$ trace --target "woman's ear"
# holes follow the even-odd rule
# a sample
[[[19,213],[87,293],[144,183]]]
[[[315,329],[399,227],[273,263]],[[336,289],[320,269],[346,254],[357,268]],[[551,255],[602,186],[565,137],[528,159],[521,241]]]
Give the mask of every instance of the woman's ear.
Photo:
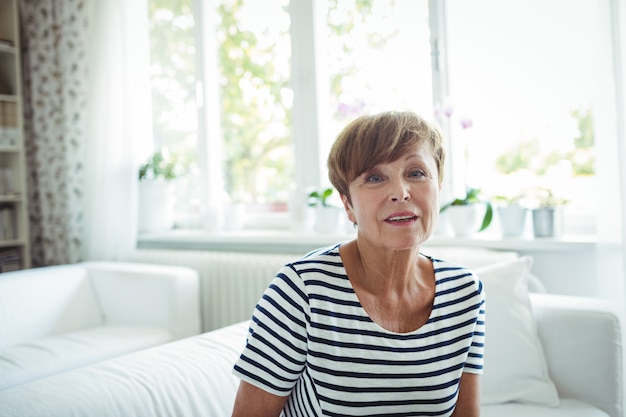
[[[356,224],[356,219],[354,216],[354,212],[353,214],[351,203],[349,202],[348,197],[342,194],[341,195],[341,199],[348,218],[351,223]]]

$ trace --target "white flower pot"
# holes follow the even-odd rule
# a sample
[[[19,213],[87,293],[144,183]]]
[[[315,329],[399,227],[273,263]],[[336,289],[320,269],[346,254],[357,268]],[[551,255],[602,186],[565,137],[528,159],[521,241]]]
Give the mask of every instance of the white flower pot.
[[[224,207],[223,220],[223,226],[224,230],[233,231],[243,230],[246,220],[246,205],[243,203],[234,203],[232,204],[228,204]]]
[[[328,234],[334,233],[335,234],[343,233],[343,221],[344,211],[342,208],[331,206],[320,206],[315,208],[315,231],[319,233]]]
[[[309,206],[308,203],[308,193],[303,192],[300,190],[292,190],[289,195],[289,203],[288,201],[289,209],[291,230],[297,233],[313,233],[315,226],[315,207]]]
[[[451,206],[447,208],[448,216],[454,232],[457,237],[465,237],[470,236],[479,230],[485,210],[484,204],[476,203],[478,204],[460,205]]]
[[[521,206],[513,205],[511,206],[506,206],[498,207],[497,209],[502,235],[506,237],[519,237],[523,235],[525,228],[528,209]]]
[[[174,202],[173,191],[170,183],[163,180],[152,180],[148,181],[141,181],[138,185],[138,231],[143,232],[165,230],[171,229],[174,224]]]

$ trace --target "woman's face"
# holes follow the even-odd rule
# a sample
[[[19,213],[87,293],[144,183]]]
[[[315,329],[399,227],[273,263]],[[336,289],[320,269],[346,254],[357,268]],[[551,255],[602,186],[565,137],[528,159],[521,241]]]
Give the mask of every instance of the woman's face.
[[[359,239],[365,239],[376,245],[389,249],[402,250],[416,247],[429,238],[437,223],[439,210],[439,184],[437,166],[429,143],[423,141],[406,152],[398,159],[389,163],[382,163],[365,172],[349,184],[351,204],[342,196],[348,217],[352,223],[357,223]]]

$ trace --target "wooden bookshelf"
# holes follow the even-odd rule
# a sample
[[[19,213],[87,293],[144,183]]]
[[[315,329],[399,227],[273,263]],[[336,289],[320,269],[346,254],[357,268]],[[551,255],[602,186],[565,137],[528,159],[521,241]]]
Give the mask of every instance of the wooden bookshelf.
[[[25,147],[23,133],[23,108],[21,70],[18,5],[18,0],[0,0],[0,273],[12,270],[27,268],[31,266],[28,212]]]

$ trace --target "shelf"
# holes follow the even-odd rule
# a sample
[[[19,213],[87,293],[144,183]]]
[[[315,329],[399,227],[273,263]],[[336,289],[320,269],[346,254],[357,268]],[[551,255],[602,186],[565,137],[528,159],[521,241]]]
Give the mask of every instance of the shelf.
[[[18,103],[19,101],[19,97],[15,95],[11,94],[0,94],[0,101]]]
[[[20,152],[21,148],[17,145],[11,146],[4,146],[0,145],[0,152],[11,153],[15,153]]]
[[[3,44],[0,44],[0,53],[15,54],[17,54],[17,50],[15,46],[11,46]]]
[[[268,253],[296,253],[303,254],[323,246],[353,239],[357,234],[330,234],[308,233],[300,234],[286,230],[277,231],[263,230],[247,230],[232,232],[213,232],[198,230],[175,229],[161,232],[141,233],[136,246],[140,249],[156,249],[199,250]],[[443,236],[434,236],[424,243],[424,246],[439,247],[443,246],[466,247],[474,247],[507,251],[545,251],[572,252],[593,250],[597,244],[595,236],[575,236],[571,235],[554,238],[536,238],[532,237],[512,238],[476,234],[470,238],[462,238]]]
[[[9,248],[14,247],[16,248],[25,246],[25,242],[23,240],[19,239],[13,239],[9,240],[0,240],[0,248]]]
[[[0,204],[3,203],[18,203],[22,202],[22,196],[17,193],[13,193],[15,194],[5,195],[0,195]]]
[[[10,269],[31,268],[31,263],[27,184],[27,174],[23,130],[23,111],[21,53],[20,42],[19,0],[0,0],[0,60],[0,191],[0,239],[0,249],[0,273]]]
[[[503,237],[495,235],[490,235],[485,233],[463,238],[457,237],[439,236],[435,236],[428,241],[428,245],[433,246],[449,246],[476,247],[499,250],[526,251],[577,251],[592,250],[598,242],[595,236],[581,235],[564,235],[559,237],[545,238],[536,238],[532,236],[526,236],[517,238]]]

